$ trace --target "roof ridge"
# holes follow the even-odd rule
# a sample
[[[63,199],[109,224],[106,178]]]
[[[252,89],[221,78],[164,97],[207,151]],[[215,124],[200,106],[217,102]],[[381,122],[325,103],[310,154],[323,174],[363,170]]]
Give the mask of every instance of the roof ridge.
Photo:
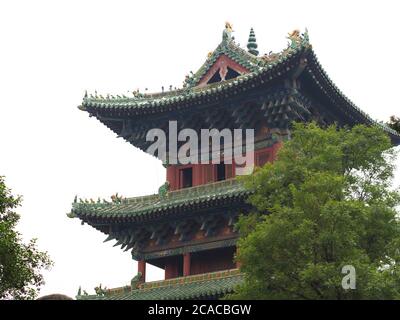
[[[180,88],[173,90],[163,92],[147,93],[135,93],[136,95],[129,97],[125,95],[120,96],[108,95],[105,96],[99,95],[95,91],[95,95],[85,93],[82,105],[78,107],[85,111],[85,106],[95,103],[102,103],[107,105],[109,103],[135,103],[139,106],[149,101],[163,104],[162,103],[171,99],[178,101],[192,95],[201,92],[207,92],[207,90],[213,90],[218,87],[230,84],[247,77],[251,77],[262,71],[266,71],[300,51],[306,48],[312,48],[308,41],[308,37],[299,37],[289,43],[289,46],[277,53],[272,53],[259,57],[251,54],[232,41],[222,41],[213,52],[213,54],[209,57],[192,77],[192,84],[186,87]],[[224,54],[250,71],[249,73],[241,75],[235,78],[198,88],[197,85],[203,76],[215,62],[218,57]],[[247,64],[236,57],[229,55],[228,52],[235,52],[241,54],[245,59],[250,60],[253,66],[248,62]]]

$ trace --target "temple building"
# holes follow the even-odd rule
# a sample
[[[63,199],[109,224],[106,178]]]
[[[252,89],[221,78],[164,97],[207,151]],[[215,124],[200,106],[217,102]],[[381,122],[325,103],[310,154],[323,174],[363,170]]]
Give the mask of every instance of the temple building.
[[[177,89],[168,88],[158,93],[142,93],[135,91],[129,96],[103,96],[86,94],[79,108],[98,120],[114,132],[137,148],[146,151],[153,142],[146,140],[146,135],[152,128],[161,128],[168,134],[170,121],[176,121],[178,129],[190,128],[198,132],[202,129],[254,129],[254,166],[260,166],[274,159],[281,143],[289,138],[292,121],[315,121],[323,126],[335,123],[340,126],[361,124],[378,125],[389,134],[394,144],[400,144],[400,136],[393,130],[375,121],[350,101],[333,83],[318,61],[310,43],[307,32],[294,31],[288,35],[288,46],[279,53],[259,54],[254,30],[251,29],[246,50],[234,41],[231,25],[227,23],[223,32],[222,41],[213,52],[209,53],[205,62],[198,71],[187,76],[182,87]],[[250,208],[246,201],[249,193],[236,179],[239,165],[220,151],[219,163],[175,164],[165,161],[166,181],[157,194],[141,197],[125,198],[115,195],[109,200],[92,201],[75,199],[68,217],[77,218],[105,234],[106,241],[112,240],[125,251],[130,251],[133,259],[138,260],[138,274],[124,287],[106,290],[99,288],[96,295],[78,294],[77,299],[215,299],[233,291],[243,278],[235,259],[237,235],[234,226],[239,214],[246,214]],[[146,282],[146,263],[156,266],[165,270],[165,280]]]

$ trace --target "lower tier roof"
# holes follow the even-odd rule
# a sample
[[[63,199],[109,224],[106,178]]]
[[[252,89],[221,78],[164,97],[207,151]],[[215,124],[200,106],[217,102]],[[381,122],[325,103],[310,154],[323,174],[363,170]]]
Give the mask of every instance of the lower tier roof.
[[[231,269],[229,270],[219,271],[215,272],[189,276],[159,281],[149,282],[140,284],[136,289],[132,290],[130,286],[114,289],[107,290],[103,295],[80,295],[76,297],[79,300],[175,300],[198,299],[203,299],[213,297],[218,297],[233,292],[236,286],[242,283],[244,275],[240,273],[239,269]]]
[[[77,217],[85,221],[89,221],[93,219],[104,222],[110,222],[114,220],[134,222],[156,217],[160,217],[172,213],[186,212],[194,209],[198,209],[225,203],[230,204],[236,201],[243,202],[251,192],[235,179],[230,179],[223,181],[168,192],[165,194],[156,194],[148,196],[131,198],[120,198],[112,202],[76,201],[73,203],[71,213],[67,215],[70,217]]]

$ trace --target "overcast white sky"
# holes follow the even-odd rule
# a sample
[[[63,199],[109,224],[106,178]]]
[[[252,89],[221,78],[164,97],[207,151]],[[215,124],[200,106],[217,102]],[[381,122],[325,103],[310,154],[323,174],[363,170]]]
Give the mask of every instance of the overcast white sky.
[[[46,283],[40,294],[60,292],[74,297],[79,286],[91,292],[100,282],[107,287],[125,286],[136,273],[137,267],[130,254],[103,242],[105,236],[92,228],[66,216],[75,195],[88,198],[107,197],[116,192],[126,196],[136,196],[154,193],[165,180],[165,170],[158,161],[120,139],[102,124],[78,109],[85,91],[105,93],[123,93],[139,88],[159,92],[162,86],[180,86],[186,74],[191,70],[195,72],[208,55],[220,42],[225,21],[233,23],[236,41],[246,46],[250,27],[254,28],[261,53],[283,50],[287,41],[285,37],[290,30],[308,28],[311,42],[324,68],[340,89],[360,107],[374,118],[385,121],[393,114],[400,115],[398,96],[400,65],[399,19],[400,5],[399,1],[227,1],[88,1],[13,1],[0,2],[0,175],[5,175],[7,184],[15,193],[23,195],[22,218],[19,228],[25,238],[38,237],[40,248],[48,251],[55,262],[53,269],[46,274]],[[160,279],[164,275],[155,269],[148,269],[148,280]]]

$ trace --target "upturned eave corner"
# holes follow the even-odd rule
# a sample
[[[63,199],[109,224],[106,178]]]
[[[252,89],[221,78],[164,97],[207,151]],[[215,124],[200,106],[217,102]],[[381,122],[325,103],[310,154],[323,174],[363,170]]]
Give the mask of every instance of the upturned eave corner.
[[[71,212],[67,213],[67,217],[70,218],[77,218],[77,217],[73,212],[72,210]]]
[[[77,108],[82,111],[87,111],[86,107],[82,104],[77,107]]]

